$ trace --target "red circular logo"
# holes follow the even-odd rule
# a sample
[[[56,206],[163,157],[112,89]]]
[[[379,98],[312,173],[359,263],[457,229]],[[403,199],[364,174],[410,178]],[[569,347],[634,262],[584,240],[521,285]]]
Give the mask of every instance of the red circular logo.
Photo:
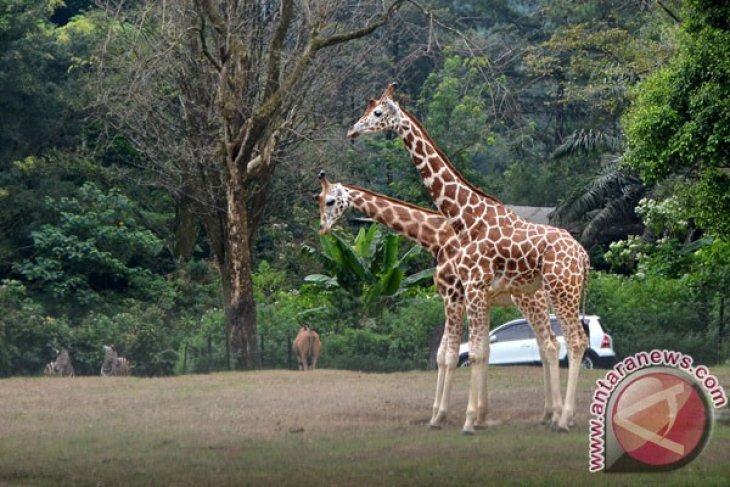
[[[643,375],[628,383],[623,389],[614,404],[611,416],[616,439],[627,454],[636,460],[646,465],[665,467],[690,461],[701,451],[707,439],[711,418],[709,409],[698,385],[686,374],[659,372],[654,372]]]

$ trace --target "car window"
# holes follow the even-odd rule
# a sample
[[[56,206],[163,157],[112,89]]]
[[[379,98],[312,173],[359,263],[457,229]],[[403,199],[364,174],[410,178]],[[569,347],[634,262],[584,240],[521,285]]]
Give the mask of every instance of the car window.
[[[551,319],[550,322],[552,328],[555,335],[558,336],[563,336],[562,330],[559,323],[557,319]]]
[[[563,332],[557,319],[553,317],[550,321],[553,331],[556,336],[563,336]],[[582,325],[585,332],[587,336],[590,336],[589,328],[588,323],[588,319],[582,321]]]
[[[534,338],[534,334],[531,327],[526,323],[518,323],[504,328],[496,333],[497,341],[501,342],[527,339]]]

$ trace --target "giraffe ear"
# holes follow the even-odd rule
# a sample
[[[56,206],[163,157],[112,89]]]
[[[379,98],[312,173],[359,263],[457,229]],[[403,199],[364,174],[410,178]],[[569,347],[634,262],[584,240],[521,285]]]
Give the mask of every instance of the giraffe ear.
[[[399,108],[397,104],[393,101],[390,99],[386,99],[384,103],[392,113],[397,113]]]

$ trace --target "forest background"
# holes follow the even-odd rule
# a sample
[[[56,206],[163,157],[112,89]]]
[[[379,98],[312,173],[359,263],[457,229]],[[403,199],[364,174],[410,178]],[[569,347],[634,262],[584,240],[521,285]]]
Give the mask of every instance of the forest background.
[[[728,361],[730,349],[725,341],[726,301],[730,291],[730,5],[702,0],[565,0],[403,1],[184,0],[180,1],[4,0],[0,14],[0,376],[40,374],[56,347],[70,350],[78,374],[98,374],[104,344],[112,343],[135,364],[135,375],[163,375],[237,369],[293,367],[289,344],[301,323],[319,330],[325,347],[320,366],[378,371],[401,370],[431,366],[443,323],[443,306],[429,279],[431,258],[408,241],[352,215],[333,235],[320,239],[314,194],[319,191],[318,172],[325,168],[330,180],[359,185],[430,208],[430,202],[401,143],[392,137],[373,137],[351,144],[343,134],[390,81],[398,81],[400,102],[417,116],[467,178],[508,204],[556,207],[550,221],[570,229],[590,251],[593,266],[587,312],[602,316],[620,356],[655,347],[681,350],[708,364]],[[493,309],[492,327],[518,315],[516,309]]]

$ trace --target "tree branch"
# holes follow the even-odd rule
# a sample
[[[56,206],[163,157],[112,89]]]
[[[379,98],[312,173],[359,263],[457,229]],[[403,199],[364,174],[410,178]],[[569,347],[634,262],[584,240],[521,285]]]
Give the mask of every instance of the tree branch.
[[[215,68],[219,73],[222,69],[222,66],[213,58],[209,51],[205,38],[205,27],[206,25],[204,16],[199,14],[200,20],[199,36],[202,50],[204,55]]]
[[[301,77],[304,71],[319,50],[366,36],[385,24],[400,7],[405,0],[395,0],[386,12],[376,21],[360,29],[332,36],[322,39],[312,36],[302,55],[293,70],[256,112],[253,117],[252,130],[256,130],[261,121],[267,120],[280,106],[285,95]]]
[[[677,15],[670,9],[660,0],[656,0],[656,3],[678,24],[682,24],[682,19]]]
[[[226,31],[225,26],[225,21],[218,11],[216,11],[216,8],[212,5],[211,0],[195,0],[198,7],[203,9],[211,21],[213,27],[219,35],[224,36]]]
[[[281,16],[274,35],[271,40],[269,50],[270,54],[269,63],[269,67],[266,79],[266,87],[264,99],[268,99],[277,88],[281,70],[283,42],[292,20],[293,14],[293,0],[283,0],[281,6]]]

